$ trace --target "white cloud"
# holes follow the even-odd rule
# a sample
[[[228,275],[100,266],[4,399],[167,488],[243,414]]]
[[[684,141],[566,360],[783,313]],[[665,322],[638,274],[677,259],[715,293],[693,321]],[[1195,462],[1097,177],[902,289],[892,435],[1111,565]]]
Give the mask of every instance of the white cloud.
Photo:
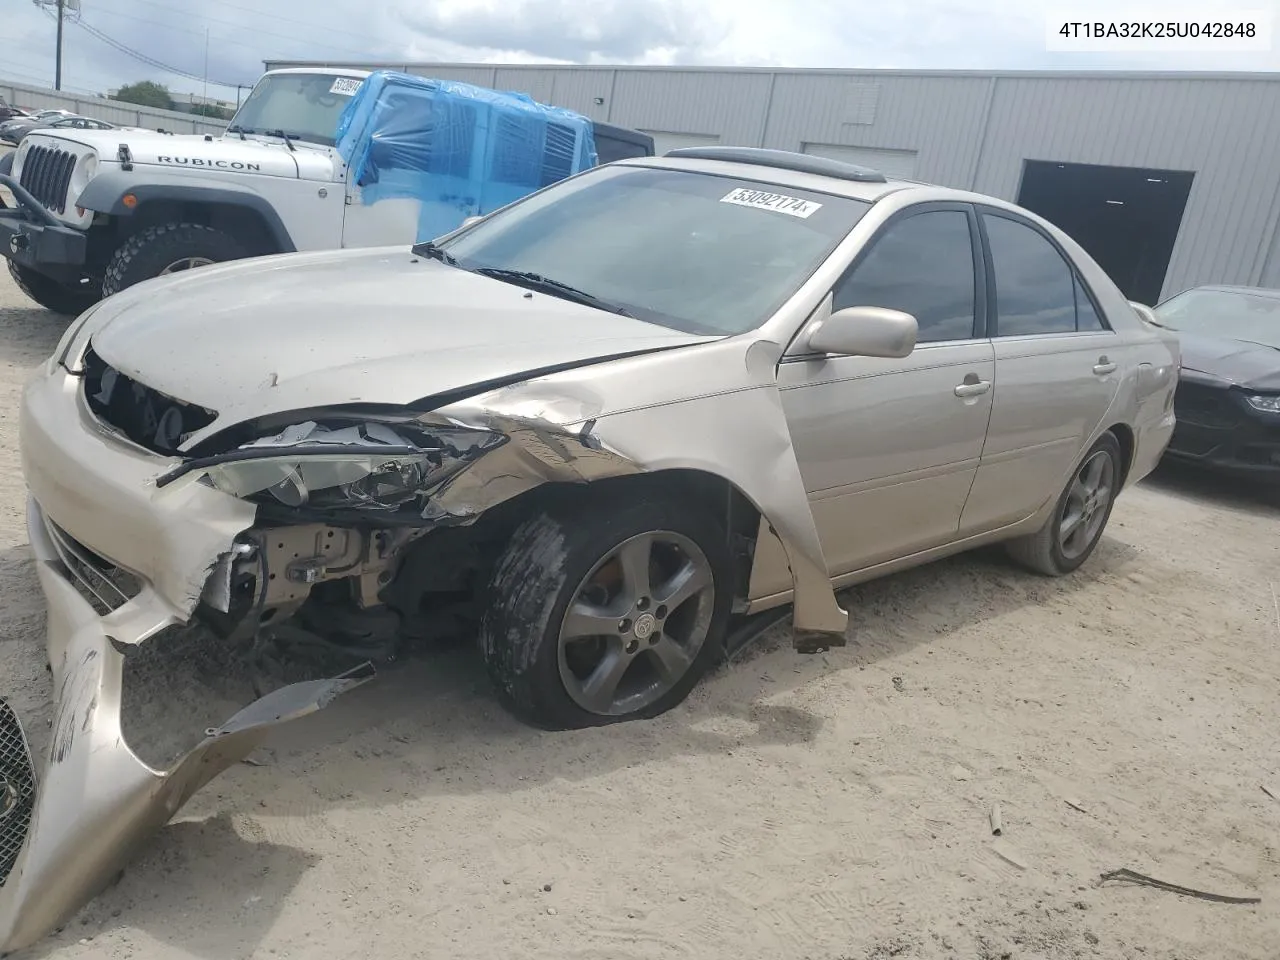
[[[215,4],[193,0],[85,0],[84,23],[135,51],[196,76],[205,75],[205,31],[208,35],[208,75],[213,81],[253,82],[264,59],[397,60],[554,63],[563,62],[935,69],[1059,69],[1280,70],[1280,40],[1267,53],[1055,54],[1045,51],[1045,12],[1080,5],[1026,0],[897,0],[892,4],[851,3],[847,0],[388,0],[363,4],[330,0],[229,0]],[[173,90],[198,91],[202,82],[175,76],[130,57],[77,25],[66,26],[64,87],[90,92],[145,78],[167,82]],[[53,75],[54,24],[28,0],[13,0],[5,14],[6,50],[0,61],[0,79],[49,84]],[[1280,0],[1201,1],[1192,8],[1201,19],[1216,12],[1265,7],[1280,27]],[[1123,2],[1106,8],[1115,19],[1133,5]]]

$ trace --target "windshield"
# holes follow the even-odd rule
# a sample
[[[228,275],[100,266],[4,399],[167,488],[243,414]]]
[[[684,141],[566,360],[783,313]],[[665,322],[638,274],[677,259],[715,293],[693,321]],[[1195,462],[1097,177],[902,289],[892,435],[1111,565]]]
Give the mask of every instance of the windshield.
[[[1280,297],[1237,291],[1223,291],[1195,289],[1177,295],[1154,309],[1158,323],[1173,330],[1251,342],[1280,348]]]
[[[228,127],[231,133],[262,134],[282,133],[296,139],[331,146],[335,143],[339,118],[361,83],[361,78],[308,73],[267,75],[262,78],[236,113]]]
[[[741,333],[759,326],[808,278],[871,205],[849,198],[707,174],[640,167],[602,167],[562,182],[499,211],[438,246],[463,269],[514,271],[531,274],[567,285],[641,319],[695,334],[720,335]]]

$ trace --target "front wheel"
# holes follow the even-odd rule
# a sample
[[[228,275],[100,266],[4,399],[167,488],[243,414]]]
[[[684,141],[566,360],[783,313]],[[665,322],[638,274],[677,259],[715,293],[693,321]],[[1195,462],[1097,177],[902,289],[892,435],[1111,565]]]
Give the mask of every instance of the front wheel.
[[[1013,558],[1028,569],[1049,576],[1062,576],[1080,567],[1094,551],[1109,520],[1122,477],[1121,448],[1115,436],[1109,432],[1103,434],[1080,463],[1058,499],[1054,511],[1041,529],[1032,535],[1009,542],[1006,548]]]
[[[91,286],[70,286],[9,260],[8,266],[11,277],[20,290],[32,300],[55,313],[74,318],[100,300],[99,290]]]
[[[731,605],[733,568],[726,534],[712,518],[686,505],[593,498],[593,506],[573,512],[546,512],[519,526],[496,567],[481,628],[482,649],[491,679],[508,707],[528,722],[547,729],[571,729],[655,716],[683,702],[722,648]]]
[[[167,223],[146,228],[131,236],[113,255],[106,270],[102,295],[110,296],[128,287],[152,278],[216,263],[239,259],[247,255],[247,251],[233,236],[217,229],[194,223]]]

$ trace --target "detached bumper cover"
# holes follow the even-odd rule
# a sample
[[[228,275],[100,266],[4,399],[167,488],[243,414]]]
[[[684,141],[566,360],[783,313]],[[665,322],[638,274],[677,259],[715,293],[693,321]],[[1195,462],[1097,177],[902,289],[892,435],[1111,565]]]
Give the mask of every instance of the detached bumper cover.
[[[35,771],[12,710],[0,704],[0,954],[29,946],[64,923],[118,874],[140,841],[161,827],[199,788],[250,753],[272,726],[311,713],[372,676],[372,667],[331,679],[288,685],[251,704],[208,735],[166,771],[147,766],[125,740],[121,718],[124,663],[129,653],[171,625],[187,622],[210,570],[240,531],[253,524],[254,508],[195,483],[156,490],[153,479],[171,464],[106,435],[84,408],[76,378],[57,374],[36,379],[27,389],[21,415],[22,450],[29,491],[28,532],[47,609],[47,649],[54,682],[55,711],[49,746],[41,768]],[[131,589],[107,588],[115,563],[132,577]]]
[[[371,666],[334,679],[290,684],[253,703],[208,735],[168,771],[154,771],[139,759],[124,740],[121,729],[121,693],[124,656],[117,650],[116,635],[133,636],[151,633],[173,621],[149,589],[103,618],[70,582],[39,507],[31,501],[27,519],[39,578],[49,606],[49,648],[64,651],[53,665],[56,703],[52,734],[38,791],[24,790],[24,748],[12,747],[17,724],[7,706],[0,706],[0,778],[13,789],[14,802],[0,824],[0,866],[5,865],[4,850],[17,847],[10,871],[0,878],[0,954],[29,946],[61,925],[111,881],[128,860],[138,842],[160,828],[205,784],[256,749],[272,726],[318,711],[340,694],[372,678]],[[23,830],[23,809],[31,810],[29,828]]]

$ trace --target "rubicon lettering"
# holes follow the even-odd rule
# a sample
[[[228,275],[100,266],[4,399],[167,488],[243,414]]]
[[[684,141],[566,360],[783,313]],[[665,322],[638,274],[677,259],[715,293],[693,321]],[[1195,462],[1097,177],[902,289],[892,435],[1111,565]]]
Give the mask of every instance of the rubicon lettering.
[[[212,159],[165,156],[157,156],[157,162],[168,164],[238,170],[253,172],[260,171],[261,165],[257,163]]]

